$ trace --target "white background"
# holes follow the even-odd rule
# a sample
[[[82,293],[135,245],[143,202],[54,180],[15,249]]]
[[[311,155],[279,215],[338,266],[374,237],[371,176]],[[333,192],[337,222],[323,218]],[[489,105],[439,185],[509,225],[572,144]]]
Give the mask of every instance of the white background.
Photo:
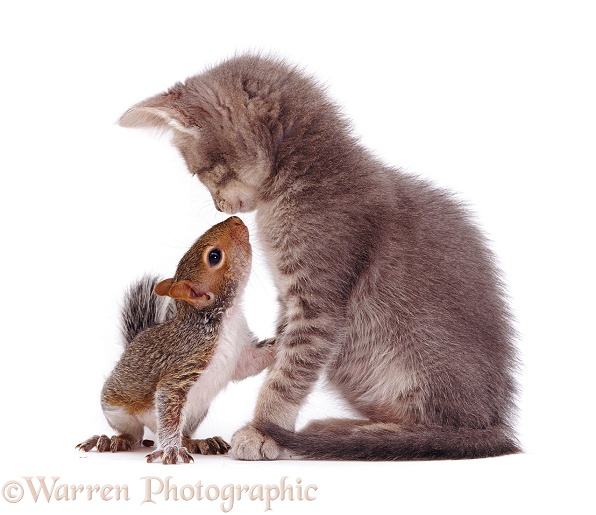
[[[596,170],[595,19],[587,2],[309,2],[185,2],[170,0],[163,2],[5,2],[0,10],[1,122],[0,178],[1,364],[0,485],[29,476],[57,476],[63,484],[129,484],[131,501],[32,501],[28,492],[20,503],[9,504],[0,496],[1,512],[72,511],[221,512],[218,502],[163,500],[143,504],[143,476],[168,477],[176,484],[270,484],[285,476],[318,486],[317,500],[273,503],[275,513],[326,513],[347,508],[374,513],[594,513],[593,470],[594,249],[593,175]],[[487,460],[429,463],[241,463],[226,457],[198,457],[192,465],[168,467],[144,464],[142,452],[118,455],[79,454],[73,446],[93,433],[108,432],[98,401],[102,383],[118,356],[118,307],[125,285],[146,271],[171,276],[180,257],[199,234],[225,215],[217,214],[205,189],[186,172],[182,161],[166,137],[120,128],[114,122],[129,106],[239,51],[270,51],[299,64],[328,85],[330,95],[343,106],[365,144],[386,161],[450,189],[469,201],[492,242],[506,276],[520,336],[519,345],[522,362],[519,432],[526,454]],[[261,376],[229,387],[216,401],[198,436],[227,436],[249,419]],[[251,326],[260,337],[272,335],[276,297],[258,246],[244,306]],[[342,412],[336,400],[317,391],[300,420]],[[264,513],[264,502],[242,500],[231,513]],[[253,217],[243,217],[254,233]]]

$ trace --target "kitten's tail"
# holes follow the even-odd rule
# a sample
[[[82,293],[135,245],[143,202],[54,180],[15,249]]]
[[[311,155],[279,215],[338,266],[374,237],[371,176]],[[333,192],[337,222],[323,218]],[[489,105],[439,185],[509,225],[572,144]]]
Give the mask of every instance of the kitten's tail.
[[[370,461],[409,460],[447,460],[481,458],[517,453],[522,451],[514,437],[508,435],[509,431],[497,426],[484,429],[423,427],[405,429],[397,424],[342,420],[334,427],[334,421],[318,422],[300,432],[293,432],[271,424],[262,425],[257,428],[272,438],[281,446],[301,458],[325,460],[366,460]]]
[[[155,285],[159,282],[159,278],[146,275],[131,285],[125,294],[123,304],[121,310],[121,332],[123,343],[125,347],[142,331],[154,325],[161,323],[174,317],[176,312],[175,303],[168,297],[162,297],[158,296],[153,292]]]

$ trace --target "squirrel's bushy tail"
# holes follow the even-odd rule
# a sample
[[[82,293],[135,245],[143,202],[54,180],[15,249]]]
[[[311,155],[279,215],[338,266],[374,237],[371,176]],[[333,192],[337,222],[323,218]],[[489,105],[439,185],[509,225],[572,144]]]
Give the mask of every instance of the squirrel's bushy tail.
[[[155,286],[160,279],[156,277],[147,275],[130,285],[125,295],[121,311],[121,332],[124,346],[126,347],[140,332],[154,325],[161,323],[174,317],[176,312],[175,303],[168,297],[161,297],[156,295],[153,291]]]
[[[521,452],[515,438],[509,435],[507,429],[499,426],[482,429],[462,428],[415,427],[407,429],[401,427],[397,424],[360,421],[338,421],[330,420],[325,424],[317,424],[300,432],[292,432],[272,424],[263,424],[257,428],[272,437],[277,443],[299,457],[306,459],[333,460],[447,460],[491,457]]]

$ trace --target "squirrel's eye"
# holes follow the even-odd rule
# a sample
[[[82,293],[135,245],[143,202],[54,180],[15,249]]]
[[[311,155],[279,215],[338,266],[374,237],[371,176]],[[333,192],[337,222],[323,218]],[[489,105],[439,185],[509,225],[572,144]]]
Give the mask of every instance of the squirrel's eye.
[[[214,249],[209,252],[208,257],[208,261],[211,266],[216,266],[221,260],[222,255],[221,250],[217,249]]]

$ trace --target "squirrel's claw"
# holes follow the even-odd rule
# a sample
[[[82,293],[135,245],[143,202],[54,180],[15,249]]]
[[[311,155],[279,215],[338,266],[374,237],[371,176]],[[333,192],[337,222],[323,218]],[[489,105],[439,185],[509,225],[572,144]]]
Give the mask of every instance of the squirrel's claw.
[[[157,450],[147,455],[146,458],[148,463],[153,463],[160,459],[163,464],[175,464],[179,462],[187,463],[194,462],[194,460],[185,447],[167,446],[166,448]]]
[[[130,451],[135,445],[135,438],[128,434],[122,434],[109,437],[105,435],[95,435],[76,446],[76,449],[88,452],[96,447],[98,452],[109,452]]]
[[[192,439],[185,436],[183,439],[183,444],[191,454],[214,455],[226,455],[230,448],[229,444],[219,436],[215,436],[211,438],[203,439]]]
[[[80,443],[75,447],[77,450],[81,450],[85,452],[89,452],[91,450],[97,445],[97,441],[100,439],[99,435],[95,435]]]
[[[153,452],[146,455],[147,464],[148,463],[152,463],[156,461],[162,457],[163,455],[163,450],[157,450]]]

